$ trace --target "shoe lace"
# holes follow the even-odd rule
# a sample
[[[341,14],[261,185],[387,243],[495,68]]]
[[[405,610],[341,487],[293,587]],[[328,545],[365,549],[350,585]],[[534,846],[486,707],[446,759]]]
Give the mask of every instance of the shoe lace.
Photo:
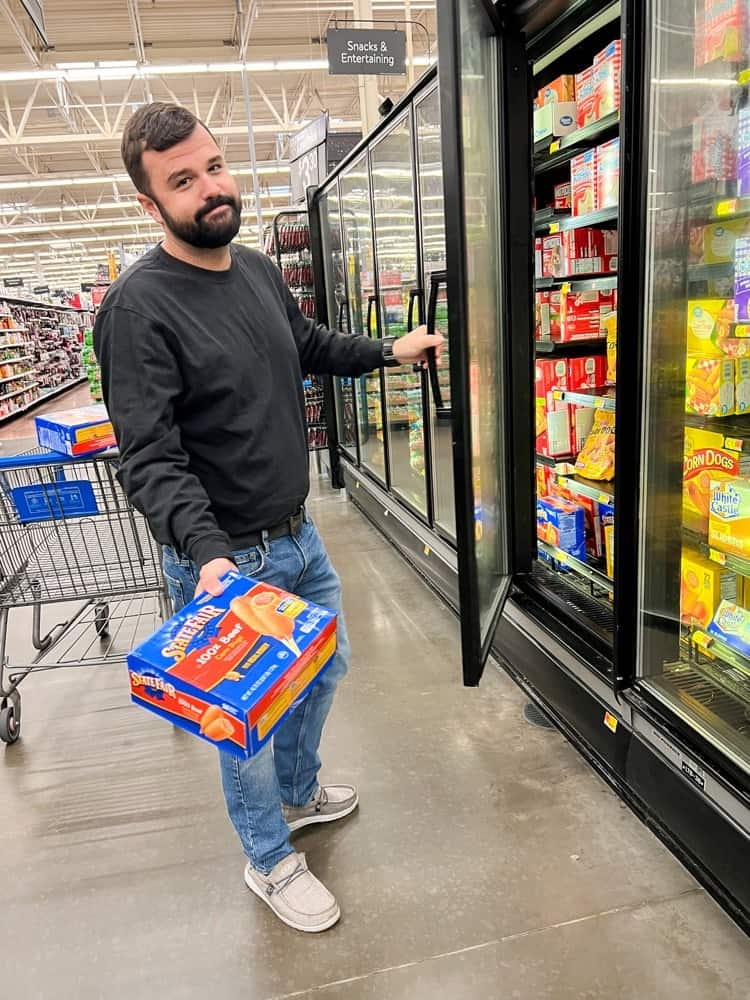
[[[288,888],[291,884],[302,876],[308,871],[303,861],[299,860],[296,866],[289,874],[270,884],[267,890],[268,894],[270,895],[276,892],[282,892]]]

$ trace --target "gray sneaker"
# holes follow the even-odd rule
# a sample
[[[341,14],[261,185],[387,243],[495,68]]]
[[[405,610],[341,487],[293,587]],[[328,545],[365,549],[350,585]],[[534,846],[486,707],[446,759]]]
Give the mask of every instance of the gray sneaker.
[[[341,819],[354,811],[358,804],[358,795],[355,787],[347,785],[319,786],[318,790],[311,800],[304,806],[296,807],[283,804],[282,809],[283,816],[291,832],[312,824],[332,822]]]
[[[245,870],[245,881],[248,888],[264,901],[285,924],[299,931],[316,933],[323,931],[333,926],[340,918],[340,909],[335,898],[309,870],[304,853],[292,853],[277,864],[267,876],[258,872],[248,863]]]

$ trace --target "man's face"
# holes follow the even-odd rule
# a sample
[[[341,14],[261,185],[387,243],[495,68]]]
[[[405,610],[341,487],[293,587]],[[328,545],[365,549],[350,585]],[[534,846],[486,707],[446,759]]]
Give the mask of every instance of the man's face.
[[[202,126],[198,125],[187,139],[164,151],[145,150],[143,154],[143,164],[149,179],[150,195],[138,194],[138,200],[147,212],[162,226],[183,242],[197,248],[214,249],[225,246],[238,234],[241,220],[241,200],[238,186],[226,166],[221,152],[211,136]]]

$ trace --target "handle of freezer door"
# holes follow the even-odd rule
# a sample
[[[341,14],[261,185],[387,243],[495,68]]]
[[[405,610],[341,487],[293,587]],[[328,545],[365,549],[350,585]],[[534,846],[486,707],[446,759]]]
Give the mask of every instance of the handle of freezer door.
[[[444,405],[438,374],[436,351],[433,347],[427,349],[430,382],[432,390],[436,416],[438,420],[451,420],[451,408]],[[431,273],[430,280],[430,293],[428,305],[427,331],[429,335],[435,334],[437,301],[438,293],[441,286],[447,284],[447,273],[443,271]]]
[[[349,326],[347,323],[347,330],[345,331],[343,326],[344,320],[344,314],[346,305],[346,301],[342,300],[339,305],[338,317],[337,324],[337,328],[339,332],[349,332]]]
[[[367,320],[367,336],[372,336],[371,332],[372,328],[371,323],[373,306],[377,303],[377,295],[371,295],[368,297]],[[378,319],[376,313],[376,336],[378,335],[377,326]]]
[[[414,328],[414,306],[416,301],[418,307],[418,317],[417,319],[418,325],[422,325],[424,321],[424,300],[423,293],[421,288],[413,288],[409,295],[409,301],[407,321],[407,332],[411,332]],[[422,366],[416,363],[413,367],[413,372],[418,374],[422,372]]]

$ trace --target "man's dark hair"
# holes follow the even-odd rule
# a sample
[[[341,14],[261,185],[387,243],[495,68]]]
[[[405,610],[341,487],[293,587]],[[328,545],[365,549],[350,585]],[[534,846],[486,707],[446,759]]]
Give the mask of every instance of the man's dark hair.
[[[150,196],[148,176],[142,161],[142,155],[145,150],[153,150],[159,152],[169,149],[190,136],[198,125],[208,129],[191,111],[182,106],[170,103],[154,102],[138,109],[128,122],[123,133],[121,147],[121,156],[126,169],[134,185],[139,192]]]

